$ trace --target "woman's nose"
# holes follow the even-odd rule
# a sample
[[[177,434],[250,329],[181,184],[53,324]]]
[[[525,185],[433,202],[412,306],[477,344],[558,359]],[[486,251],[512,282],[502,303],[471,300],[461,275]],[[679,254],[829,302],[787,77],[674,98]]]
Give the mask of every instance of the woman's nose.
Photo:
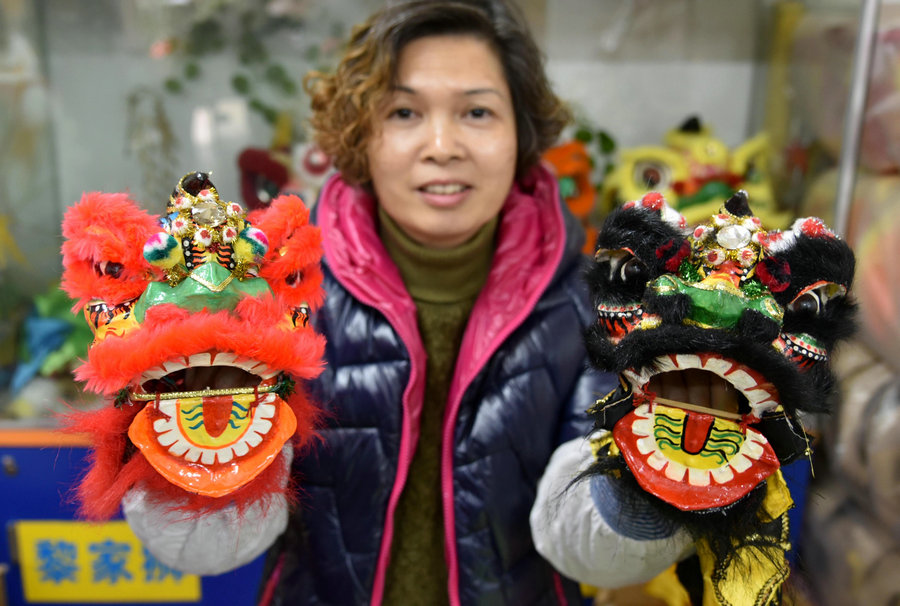
[[[426,159],[440,163],[445,163],[463,156],[463,147],[458,126],[452,120],[444,118],[434,118],[427,123],[425,135],[426,138],[424,152]]]

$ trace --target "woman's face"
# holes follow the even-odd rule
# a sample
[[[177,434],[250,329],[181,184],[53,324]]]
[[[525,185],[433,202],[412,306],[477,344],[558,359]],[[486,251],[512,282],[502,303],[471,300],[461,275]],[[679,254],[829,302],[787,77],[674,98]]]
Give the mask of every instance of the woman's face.
[[[399,55],[395,88],[390,91],[375,118],[373,137],[367,149],[372,184],[381,208],[412,238],[423,245],[435,248],[448,248],[464,243],[499,212],[512,186],[516,167],[517,144],[514,108],[501,63],[490,46],[479,38],[463,35],[443,35],[417,39],[406,45]]]

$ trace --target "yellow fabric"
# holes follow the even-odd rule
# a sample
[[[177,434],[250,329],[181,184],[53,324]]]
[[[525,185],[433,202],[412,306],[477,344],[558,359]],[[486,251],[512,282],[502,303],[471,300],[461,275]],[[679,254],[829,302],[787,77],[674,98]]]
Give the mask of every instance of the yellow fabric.
[[[607,446],[609,447],[608,456],[618,456],[620,452],[614,440],[611,432],[605,432],[603,434],[593,438],[589,442],[592,453],[595,460],[597,459],[601,450]]]
[[[699,541],[696,545],[704,586],[702,606],[768,606],[773,604],[780,588],[789,573],[785,552],[789,549],[787,512],[794,504],[781,471],[777,470],[766,479],[766,495],[758,513],[760,523],[775,527],[777,535],[763,534],[752,539],[766,544],[739,547],[722,562],[717,562],[706,541]],[[649,596],[662,600],[669,606],[691,606],[690,596],[678,579],[674,565],[644,585],[644,592]],[[604,446],[609,445],[611,455],[613,449],[618,450],[610,432],[591,439],[590,444],[595,459]],[[582,590],[593,589],[583,585]]]
[[[763,512],[769,517],[763,521],[772,521],[784,515],[793,505],[793,501],[786,483],[780,470],[778,470],[767,479],[767,494],[763,504]]]
[[[666,603],[667,606],[691,606],[690,597],[687,591],[678,579],[675,565],[673,565],[645,584],[644,590],[647,595],[654,597]]]
[[[778,537],[759,536],[753,538],[769,542],[768,546],[753,545],[738,548],[722,562],[717,562],[705,541],[698,542],[696,546],[703,578],[704,588],[703,606],[767,606],[774,603],[778,590],[788,574],[788,565],[784,554],[789,547],[787,510],[794,504],[780,470],[770,476],[767,481],[767,493],[759,513],[761,523],[780,520],[780,532]]]
[[[26,258],[17,244],[9,228],[9,221],[6,216],[0,215],[0,269],[4,269],[11,265],[10,260],[17,262],[23,266],[27,263]]]

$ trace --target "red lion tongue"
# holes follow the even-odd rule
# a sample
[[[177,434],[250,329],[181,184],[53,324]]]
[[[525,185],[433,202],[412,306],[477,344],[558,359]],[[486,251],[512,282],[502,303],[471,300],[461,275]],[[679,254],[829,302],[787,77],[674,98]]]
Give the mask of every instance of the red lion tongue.
[[[232,396],[209,396],[203,398],[203,420],[204,426],[209,435],[213,437],[218,437],[226,430],[231,414],[233,401]]]
[[[710,430],[715,420],[714,416],[706,414],[690,413],[686,413],[683,438],[683,448],[685,452],[692,454],[696,454],[703,450],[708,438]]]

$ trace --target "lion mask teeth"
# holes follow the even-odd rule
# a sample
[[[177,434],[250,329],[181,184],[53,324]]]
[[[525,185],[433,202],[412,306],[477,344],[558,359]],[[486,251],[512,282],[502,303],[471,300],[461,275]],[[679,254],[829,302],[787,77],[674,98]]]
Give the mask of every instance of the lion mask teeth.
[[[623,375],[636,393],[644,393],[650,391],[651,382],[654,378],[668,372],[683,372],[693,370],[700,370],[712,373],[730,385],[746,399],[749,410],[746,414],[759,419],[765,413],[773,410],[779,406],[778,390],[761,374],[748,367],[720,356],[711,355],[679,354],[657,357],[652,364],[639,371],[632,369],[624,370]]]

